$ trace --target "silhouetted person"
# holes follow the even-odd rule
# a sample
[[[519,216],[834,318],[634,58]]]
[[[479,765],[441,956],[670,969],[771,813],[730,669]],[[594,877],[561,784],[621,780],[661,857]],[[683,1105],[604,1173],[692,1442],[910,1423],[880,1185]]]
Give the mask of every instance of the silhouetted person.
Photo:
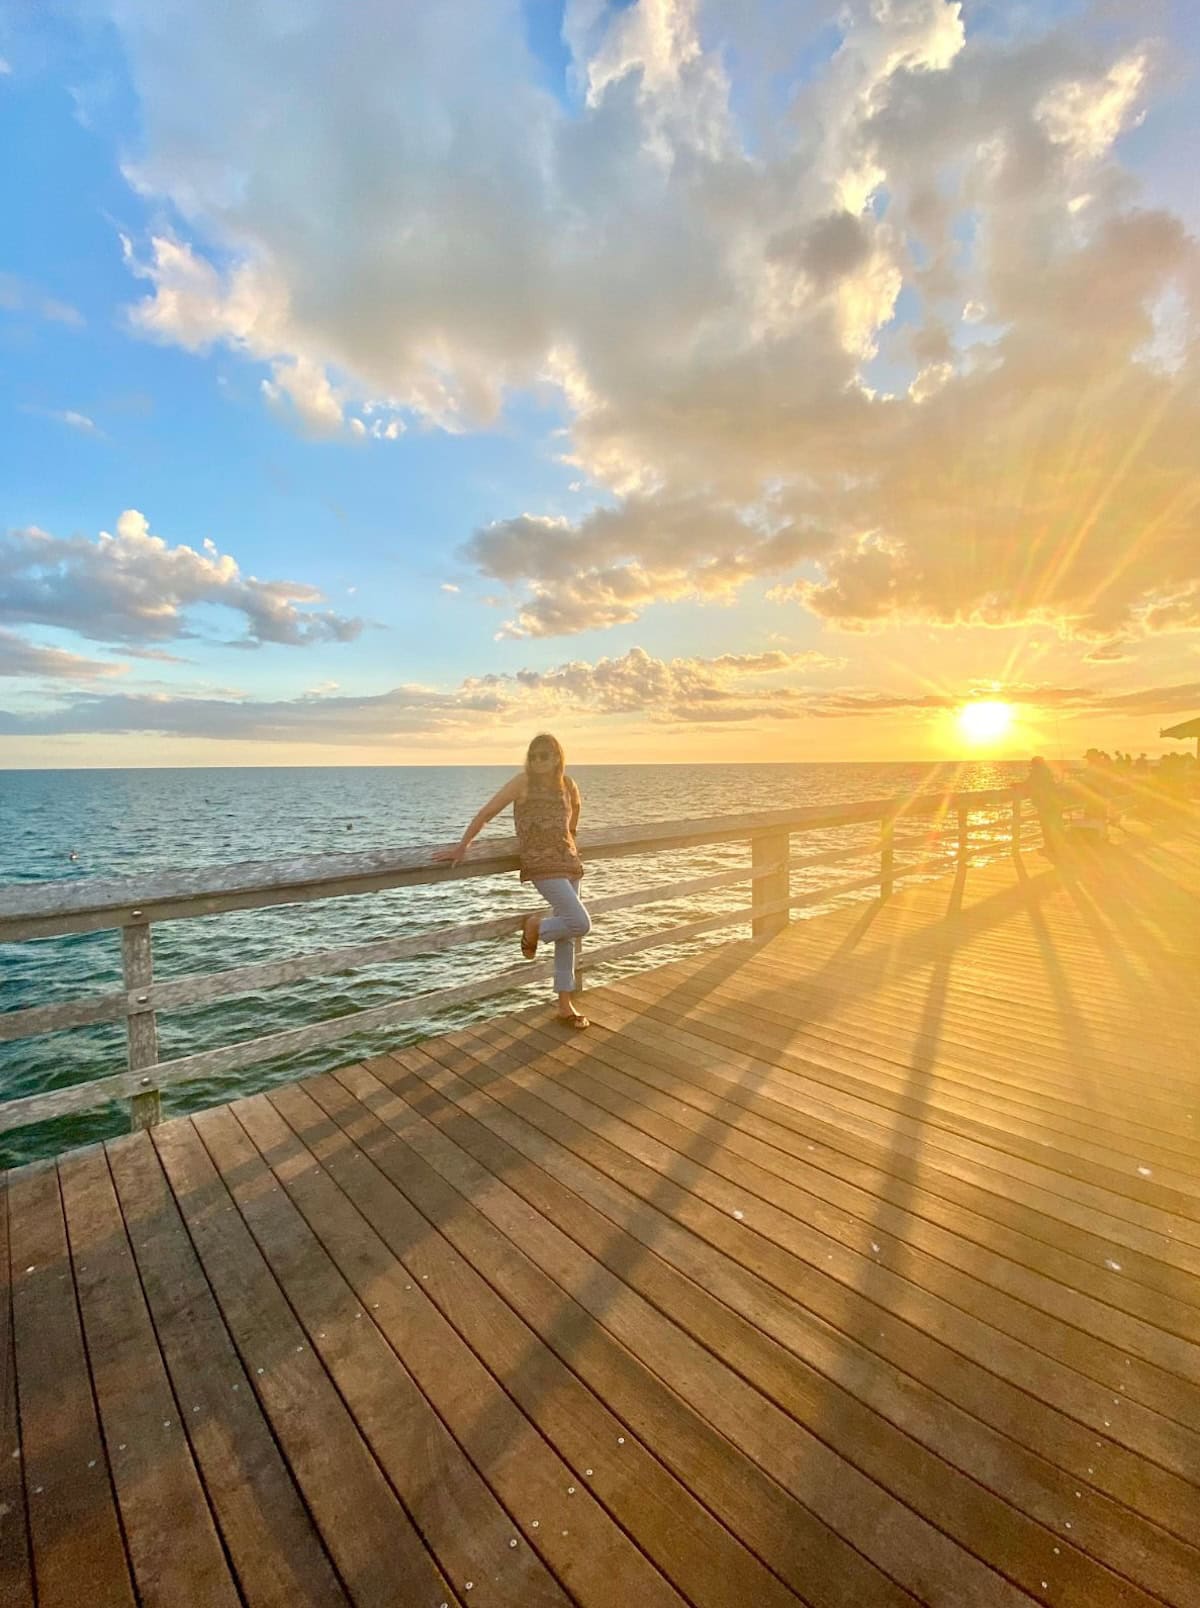
[[[1074,786],[1082,809],[1073,829],[1078,831],[1081,842],[1095,846],[1109,843],[1108,830],[1113,804],[1115,779],[1113,761],[1107,752],[1092,748],[1086,754],[1086,769]]]
[[[1061,855],[1065,838],[1065,829],[1063,819],[1063,802],[1058,784],[1043,757],[1037,755],[1031,760],[1027,784],[1041,827],[1043,852],[1055,860]]]

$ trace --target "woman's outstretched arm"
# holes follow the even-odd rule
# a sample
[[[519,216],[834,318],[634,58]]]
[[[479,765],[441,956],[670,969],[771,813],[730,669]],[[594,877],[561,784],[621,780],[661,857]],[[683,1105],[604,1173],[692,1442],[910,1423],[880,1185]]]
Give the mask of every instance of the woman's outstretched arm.
[[[508,782],[482,807],[469,824],[458,844],[452,847],[435,851],[431,856],[433,860],[458,865],[465,857],[470,844],[484,827],[514,801],[520,794],[524,779],[523,773],[519,773]]]
[[[576,834],[581,812],[581,797],[579,789],[573,779],[567,778],[566,783],[569,793],[570,807],[569,829],[573,838]]]

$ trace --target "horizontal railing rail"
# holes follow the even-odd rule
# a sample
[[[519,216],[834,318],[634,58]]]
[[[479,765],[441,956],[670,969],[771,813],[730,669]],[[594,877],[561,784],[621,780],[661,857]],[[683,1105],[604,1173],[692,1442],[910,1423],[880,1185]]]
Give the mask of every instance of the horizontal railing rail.
[[[432,954],[518,932],[525,912],[154,982],[151,938],[153,923],[502,874],[518,868],[515,841],[508,838],[478,842],[458,867],[433,862],[427,847],[240,864],[135,878],[87,878],[0,887],[0,943],[117,929],[122,936],[122,989],[49,1005],[0,1010],[0,1042],[125,1020],[128,1046],[128,1070],[0,1103],[0,1132],[127,1098],[135,1128],[159,1120],[161,1089],[337,1042],[353,1034],[399,1026],[457,1005],[483,1000],[553,976],[550,962],[527,964],[486,977],[160,1062],[156,1015],[275,987]],[[897,880],[966,864],[971,855],[970,816],[1009,807],[1006,833],[976,844],[978,850],[1021,850],[1025,788],[1008,787],[674,821],[584,832],[578,841],[584,862],[749,841],[750,861],[741,867],[588,901],[593,918],[751,883],[751,903],[589,950],[580,967],[588,971],[649,949],[682,943],[731,926],[748,925],[756,938],[779,932],[794,912],[877,887],[886,899]],[[877,849],[855,843],[804,856],[791,854],[792,835],[875,823],[880,829]],[[865,859],[877,852],[878,864],[870,873],[792,895],[792,874]],[[946,838],[946,822],[953,823],[954,860],[928,851]],[[909,864],[896,856],[909,848],[926,856]],[[929,830],[896,832],[896,825],[930,823]]]

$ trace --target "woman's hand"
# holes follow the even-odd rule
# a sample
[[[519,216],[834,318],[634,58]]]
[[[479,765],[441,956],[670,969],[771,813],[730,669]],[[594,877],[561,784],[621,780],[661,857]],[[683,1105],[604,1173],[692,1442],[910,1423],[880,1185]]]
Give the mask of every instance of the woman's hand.
[[[501,788],[476,815],[466,828],[463,837],[455,847],[435,850],[430,857],[433,861],[458,866],[463,862],[471,844],[479,833],[498,813],[519,795],[524,780],[523,773],[519,773]]]

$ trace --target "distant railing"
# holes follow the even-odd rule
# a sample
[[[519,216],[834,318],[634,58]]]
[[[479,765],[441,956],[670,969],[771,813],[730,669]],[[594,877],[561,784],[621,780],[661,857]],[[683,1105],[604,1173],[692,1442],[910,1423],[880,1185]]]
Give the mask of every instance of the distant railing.
[[[124,1019],[128,1046],[128,1070],[0,1104],[0,1132],[129,1098],[134,1129],[159,1121],[161,1089],[431,1015],[444,1007],[488,998],[552,976],[553,964],[544,962],[164,1062],[159,1060],[157,1013],[513,934],[523,923],[524,913],[159,982],[153,978],[152,927],[157,922],[494,875],[519,868],[513,839],[481,841],[458,868],[431,862],[428,848],[309,857],[127,879],[87,878],[0,887],[0,942],[120,929],[124,988],[63,1003],[0,1012],[0,1042]],[[790,912],[875,887],[886,900],[899,878],[949,869],[945,856],[898,864],[896,851],[928,844],[927,836],[902,832],[907,821],[957,821],[955,863],[964,868],[971,857],[971,814],[1010,806],[1008,845],[1020,852],[1025,788],[924,794],[828,807],[821,806],[589,831],[579,837],[585,862],[748,840],[748,866],[588,902],[595,917],[751,882],[750,904],[591,950],[580,963],[587,971],[649,949],[687,941],[730,926],[748,924],[755,938],[770,936],[789,924]],[[791,873],[864,857],[861,845],[802,856],[791,855],[791,836],[872,822],[880,825],[878,870],[793,898]]]

